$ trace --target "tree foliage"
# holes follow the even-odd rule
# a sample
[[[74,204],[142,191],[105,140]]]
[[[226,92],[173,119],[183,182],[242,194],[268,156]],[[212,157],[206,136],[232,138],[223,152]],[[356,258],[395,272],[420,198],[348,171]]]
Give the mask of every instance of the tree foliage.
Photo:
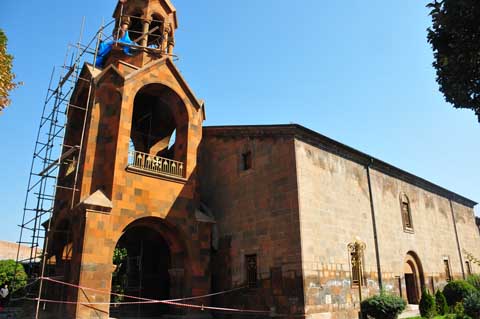
[[[15,74],[12,71],[13,56],[7,53],[7,37],[5,33],[0,28],[0,112],[11,103],[9,96],[10,91],[22,84],[20,83],[14,82],[15,78]]]
[[[437,290],[436,294],[435,295],[435,301],[437,313],[440,315],[444,315],[448,313],[449,312],[449,308],[445,297],[441,290]]]
[[[17,264],[14,260],[0,260],[0,285],[6,284],[10,285],[9,290],[12,292],[24,287],[27,282],[27,275],[25,272],[24,268],[21,264]]]
[[[406,302],[401,298],[397,296],[387,294],[383,292],[381,294],[366,299],[361,303],[362,315],[377,319],[393,319],[397,318],[400,313],[404,310],[406,306]]]
[[[127,276],[125,272],[125,267],[122,267],[127,259],[128,255],[127,249],[123,248],[116,247],[114,251],[113,258],[113,263],[116,267],[112,275],[112,288],[111,290],[114,295],[112,295],[112,302],[121,302],[124,298],[121,296],[116,295],[118,294],[124,294],[126,286],[127,280]]]
[[[468,284],[469,283],[473,286],[480,292],[480,275],[478,274],[472,274],[468,276],[466,280],[467,280]]]
[[[464,312],[469,316],[474,319],[480,319],[480,292],[476,292],[471,294],[464,298]]]
[[[432,46],[434,54],[434,60],[433,65],[436,70],[439,87],[447,102],[451,103],[456,108],[464,108],[473,110],[480,120],[480,30],[479,26],[480,16],[480,0],[435,0],[426,6],[431,9],[432,27],[428,29],[428,41]]]
[[[436,314],[436,305],[434,297],[425,289],[427,288],[423,288],[422,291],[422,295],[420,300],[419,307],[420,313],[423,318],[431,318],[435,316]]]
[[[464,298],[470,294],[475,293],[476,291],[475,287],[474,287],[466,281],[462,280],[456,280],[448,283],[443,289],[443,293],[447,301],[447,304],[452,307],[459,303],[463,302]]]

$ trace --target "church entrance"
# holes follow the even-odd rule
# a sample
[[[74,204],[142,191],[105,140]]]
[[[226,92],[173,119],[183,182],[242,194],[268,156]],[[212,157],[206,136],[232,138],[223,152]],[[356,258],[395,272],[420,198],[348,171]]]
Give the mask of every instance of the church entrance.
[[[152,228],[142,225],[134,227],[128,229],[118,241],[114,256],[114,264],[116,264],[116,269],[112,277],[112,292],[122,294],[143,298],[158,300],[170,299],[170,279],[169,270],[171,267],[171,254],[170,249],[166,241],[159,232]],[[135,305],[130,305],[112,306],[110,310],[111,315],[116,318],[135,317],[135,318],[156,317],[168,313],[169,307],[163,304],[139,304]],[[137,302],[138,300],[111,295],[112,302]]]
[[[407,299],[409,304],[418,304],[421,296],[421,288],[424,284],[423,277],[423,271],[419,260],[417,255],[413,252],[409,252],[405,261],[404,268],[404,273],[406,293]]]

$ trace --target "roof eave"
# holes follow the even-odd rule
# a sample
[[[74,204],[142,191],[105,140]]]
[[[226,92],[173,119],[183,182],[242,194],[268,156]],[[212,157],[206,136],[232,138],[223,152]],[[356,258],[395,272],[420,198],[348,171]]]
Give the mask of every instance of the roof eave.
[[[219,126],[203,127],[207,130],[204,136],[238,135],[247,134],[259,136],[266,135],[287,135],[298,139],[321,148],[327,151],[335,153],[343,157],[386,174],[422,188],[426,190],[467,206],[472,208],[479,204],[474,201],[429,181],[376,158],[349,146],[328,137],[298,124],[279,124],[277,125],[262,125],[228,126]]]

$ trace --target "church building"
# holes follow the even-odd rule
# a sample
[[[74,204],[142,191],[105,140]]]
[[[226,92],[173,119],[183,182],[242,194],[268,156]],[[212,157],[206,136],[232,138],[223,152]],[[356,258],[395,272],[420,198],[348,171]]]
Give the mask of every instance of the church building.
[[[206,111],[204,102],[196,96],[174,63],[175,32],[178,26],[176,10],[169,0],[121,0],[115,8],[115,42],[101,44],[95,65],[84,64],[70,101],[71,109],[68,114],[63,153],[64,164],[60,170],[54,209],[48,234],[48,276],[69,285],[47,281],[43,297],[67,302],[61,305],[47,304],[44,310],[60,318],[267,318],[357,319],[360,300],[384,290],[400,296],[412,304],[418,304],[422,287],[436,291],[449,281],[480,272],[480,267],[470,261],[466,254],[480,255],[480,237],[473,210],[476,202],[299,125],[204,126]],[[139,302],[146,302],[120,305],[113,302]],[[158,303],[151,300],[168,300],[172,303]]]

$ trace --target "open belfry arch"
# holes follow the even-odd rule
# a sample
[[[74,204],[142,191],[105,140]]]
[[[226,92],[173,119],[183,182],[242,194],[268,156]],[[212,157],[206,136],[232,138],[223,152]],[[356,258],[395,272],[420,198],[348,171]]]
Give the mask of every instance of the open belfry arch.
[[[120,30],[120,36],[128,30],[133,36],[139,40],[141,46],[145,47],[154,46],[169,54],[172,54],[175,43],[174,33],[178,26],[176,10],[169,0],[160,1],[154,0],[134,1],[120,0],[116,7],[113,16],[119,22]]]

